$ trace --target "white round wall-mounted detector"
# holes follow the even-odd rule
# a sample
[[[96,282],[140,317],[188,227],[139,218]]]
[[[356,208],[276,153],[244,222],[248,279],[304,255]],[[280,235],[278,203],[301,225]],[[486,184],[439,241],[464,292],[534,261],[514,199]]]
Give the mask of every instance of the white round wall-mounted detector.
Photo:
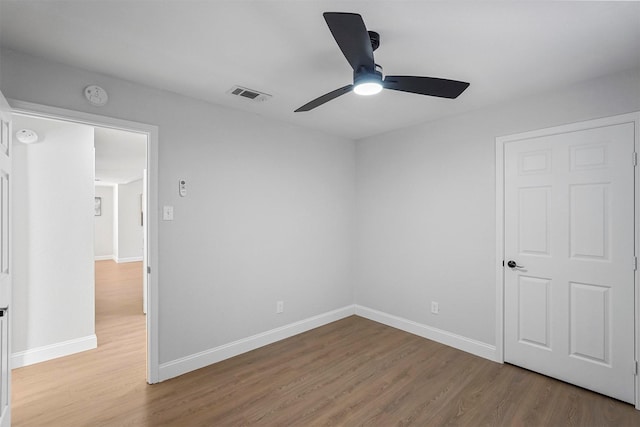
[[[16,139],[20,142],[26,144],[30,144],[38,142],[38,136],[36,132],[32,130],[28,129],[22,129],[16,132]]]
[[[95,106],[104,106],[108,100],[108,96],[106,91],[102,88],[96,85],[90,85],[85,88],[84,91],[85,96],[90,103]]]

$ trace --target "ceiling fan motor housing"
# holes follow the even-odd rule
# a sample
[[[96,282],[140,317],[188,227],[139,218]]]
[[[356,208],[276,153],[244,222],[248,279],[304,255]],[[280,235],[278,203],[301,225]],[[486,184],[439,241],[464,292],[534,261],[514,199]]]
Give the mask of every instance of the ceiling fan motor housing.
[[[380,34],[374,31],[368,31],[368,33],[372,47],[373,52],[374,51],[379,47],[380,43]]]
[[[354,87],[361,83],[372,82],[376,82],[382,84],[383,76],[382,69],[379,65],[375,64],[375,69],[373,70],[367,69],[362,67],[354,71],[353,75]]]

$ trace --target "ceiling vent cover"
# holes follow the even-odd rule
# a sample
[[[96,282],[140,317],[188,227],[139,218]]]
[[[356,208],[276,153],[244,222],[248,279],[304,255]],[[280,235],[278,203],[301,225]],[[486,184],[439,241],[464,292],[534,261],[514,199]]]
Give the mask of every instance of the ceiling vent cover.
[[[256,102],[262,102],[266,101],[273,96],[265,93],[264,93],[251,89],[236,85],[227,91],[227,93],[235,96],[242,97],[249,100]]]

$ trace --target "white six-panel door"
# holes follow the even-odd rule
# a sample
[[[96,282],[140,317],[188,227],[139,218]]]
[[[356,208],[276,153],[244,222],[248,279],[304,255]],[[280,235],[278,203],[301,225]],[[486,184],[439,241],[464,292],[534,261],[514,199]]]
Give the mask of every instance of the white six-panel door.
[[[504,147],[504,360],[509,362],[631,403],[635,402],[634,309],[634,122],[508,142]],[[507,261],[512,261],[518,266],[509,268]]]
[[[0,427],[8,427],[11,423],[10,398],[10,343],[9,332],[11,293],[11,280],[10,257],[11,252],[10,225],[10,206],[11,146],[11,109],[0,91]]]

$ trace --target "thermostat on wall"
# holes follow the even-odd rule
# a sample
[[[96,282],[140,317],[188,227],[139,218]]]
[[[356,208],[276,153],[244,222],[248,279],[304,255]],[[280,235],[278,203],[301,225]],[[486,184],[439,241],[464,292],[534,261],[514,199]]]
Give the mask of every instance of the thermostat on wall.
[[[106,91],[102,88],[96,85],[90,85],[85,88],[84,91],[85,96],[90,103],[95,106],[104,106],[108,100],[108,96]]]

